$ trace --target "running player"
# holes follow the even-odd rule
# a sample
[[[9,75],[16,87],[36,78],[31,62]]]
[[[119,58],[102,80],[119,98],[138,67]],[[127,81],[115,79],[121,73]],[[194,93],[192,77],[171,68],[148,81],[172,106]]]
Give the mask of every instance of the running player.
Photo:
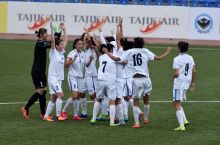
[[[46,108],[46,96],[45,98],[46,92],[46,88],[47,84],[46,77],[46,59],[47,53],[46,49],[51,47],[51,45],[47,40],[48,35],[47,33],[47,29],[43,28],[41,28],[37,33],[38,40],[37,41],[35,45],[34,55],[34,59],[31,73],[33,82],[36,90],[34,94],[30,97],[27,103],[24,107],[21,108],[22,114],[25,119],[29,119],[29,109],[38,99],[39,97],[40,111],[40,117],[43,118],[45,114]]]
[[[68,67],[69,67],[68,76],[68,82],[71,93],[71,99],[72,97],[74,110],[73,120],[81,120],[80,116],[78,114],[80,102],[80,97],[85,91],[84,80],[83,75],[84,77],[85,58],[85,53],[81,50],[83,50],[84,45],[82,40],[77,38],[77,39],[74,40],[73,45],[73,50],[68,54],[65,66]],[[72,100],[69,98],[64,107],[62,112],[62,116],[66,119],[68,118],[67,111],[67,109],[71,101],[68,101],[68,100]],[[87,107],[85,108],[83,108],[82,112],[85,112],[84,116],[85,114],[87,117]],[[84,100],[84,103],[86,103],[86,100]]]
[[[62,22],[60,25],[60,29],[62,29],[64,33],[64,40],[58,39],[55,40],[53,33],[52,26],[52,21],[50,25],[51,27],[51,44],[50,57],[50,61],[48,73],[48,80],[49,88],[51,96],[50,100],[47,107],[46,113],[44,117],[44,120],[49,122],[53,122],[55,120],[52,120],[49,116],[53,110],[56,101],[56,114],[58,121],[61,121],[66,120],[61,116],[62,106],[64,94],[62,90],[62,80],[64,80],[64,64],[65,60],[64,56],[65,48],[67,44],[68,39],[67,38],[66,29],[64,24]]]
[[[189,88],[192,92],[194,90],[195,74],[196,73],[195,64],[193,58],[193,57],[188,54],[187,53],[189,45],[187,42],[180,41],[179,43],[178,41],[178,49],[179,55],[174,58],[173,63],[174,74],[173,77],[174,81],[173,90],[173,104],[176,110],[176,115],[180,126],[179,127],[174,129],[174,130],[179,131],[183,131],[185,130],[185,126],[189,124],[189,121],[187,121],[181,102],[184,100],[186,100],[186,93]]]

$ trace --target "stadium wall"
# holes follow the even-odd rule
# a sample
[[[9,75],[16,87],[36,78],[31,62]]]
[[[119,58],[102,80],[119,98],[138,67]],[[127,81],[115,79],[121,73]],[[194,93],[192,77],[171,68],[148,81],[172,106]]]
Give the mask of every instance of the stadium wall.
[[[113,5],[69,3],[42,3],[20,2],[0,2],[0,14],[1,22],[3,19],[3,25],[0,25],[0,32],[8,34],[34,34],[34,31],[40,27],[44,27],[49,28],[49,16],[57,26],[61,22],[65,22],[68,30],[68,34],[73,35],[81,35],[86,28],[96,33],[101,26],[105,35],[111,35],[109,30],[116,30],[116,25],[120,16],[123,18],[124,34],[125,37],[133,37],[140,36],[145,38],[170,39],[181,39],[204,40],[220,40],[220,9],[216,8],[203,8],[195,7],[197,8],[173,6],[152,6],[130,5]]]

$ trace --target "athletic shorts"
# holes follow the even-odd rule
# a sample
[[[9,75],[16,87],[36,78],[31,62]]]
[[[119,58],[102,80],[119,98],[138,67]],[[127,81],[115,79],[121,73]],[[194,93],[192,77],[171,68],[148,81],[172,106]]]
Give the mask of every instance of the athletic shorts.
[[[97,89],[97,76],[88,76],[85,78],[86,84],[86,89],[90,95],[94,95],[92,94],[96,93]]]
[[[140,78],[133,78],[133,98],[140,98],[140,97],[148,95],[149,96],[151,92],[152,88],[151,80],[147,77],[142,77]]]
[[[133,82],[133,78],[131,77],[129,78],[124,78],[123,91],[123,97],[130,96],[132,96],[133,90],[132,91]]]
[[[116,100],[116,85],[115,81],[111,82],[112,81],[108,81],[98,80],[97,87],[97,96],[96,94],[97,99],[99,98],[103,99],[101,98],[105,98],[103,97],[106,96],[110,99],[112,100]]]
[[[123,91],[124,79],[122,78],[117,78],[116,81],[116,98],[120,98],[123,97]]]
[[[173,101],[181,101],[186,100],[186,94],[187,90],[181,89],[173,89]]]
[[[52,96],[52,94],[62,93],[63,91],[61,85],[62,87],[62,80],[50,79],[48,79],[49,92]]]
[[[76,92],[85,93],[86,91],[86,81],[81,77],[75,77],[68,75],[68,82],[69,88],[71,92],[76,91]]]
[[[47,85],[46,74],[33,75],[32,73],[32,80],[34,85],[36,89],[42,88],[46,88]]]

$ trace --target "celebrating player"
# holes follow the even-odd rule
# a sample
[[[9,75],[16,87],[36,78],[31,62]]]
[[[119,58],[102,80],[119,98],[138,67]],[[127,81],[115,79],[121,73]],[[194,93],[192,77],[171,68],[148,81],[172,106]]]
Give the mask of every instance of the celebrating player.
[[[44,117],[44,120],[49,122],[53,122],[53,121],[49,116],[53,110],[56,101],[56,115],[58,120],[61,121],[65,120],[66,119],[61,116],[62,106],[64,94],[62,90],[62,80],[64,80],[64,64],[65,60],[64,56],[65,48],[67,44],[68,39],[67,38],[66,29],[64,24],[62,22],[60,25],[60,29],[62,29],[64,33],[64,40],[58,39],[55,40],[53,33],[52,26],[52,21],[51,23],[51,44],[50,57],[50,61],[48,73],[48,80],[49,88],[51,96],[50,100],[47,107],[46,113]]]
[[[32,67],[31,76],[32,74],[32,79],[36,89],[35,93],[30,97],[26,105],[21,109],[23,117],[26,119],[29,119],[29,109],[37,100],[39,97],[40,109],[40,117],[43,118],[45,114],[46,106],[46,96],[45,98],[46,92],[46,87],[47,83],[46,78],[46,59],[47,53],[46,49],[51,47],[51,45],[47,40],[47,35],[48,37],[47,30],[48,29],[42,28],[37,32],[37,35],[38,39],[35,45],[34,56],[34,61]]]
[[[196,74],[195,64],[193,58],[193,57],[188,54],[187,53],[189,45],[187,42],[180,41],[179,43],[178,41],[178,48],[179,54],[178,56],[174,58],[173,63],[174,74],[173,77],[174,81],[173,88],[173,104],[176,110],[176,115],[180,126],[179,127],[174,129],[174,130],[179,131],[183,131],[185,130],[185,126],[189,124],[189,122],[186,118],[181,102],[182,101],[186,99],[186,93],[189,88],[192,92],[194,90],[195,72]]]

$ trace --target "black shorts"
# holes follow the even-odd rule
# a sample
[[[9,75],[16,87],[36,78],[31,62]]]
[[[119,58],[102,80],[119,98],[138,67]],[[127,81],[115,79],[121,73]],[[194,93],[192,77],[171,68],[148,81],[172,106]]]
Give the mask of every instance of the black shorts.
[[[32,77],[33,83],[36,89],[43,88],[45,88],[47,85],[46,75],[45,74],[41,74],[35,75],[32,74]]]

